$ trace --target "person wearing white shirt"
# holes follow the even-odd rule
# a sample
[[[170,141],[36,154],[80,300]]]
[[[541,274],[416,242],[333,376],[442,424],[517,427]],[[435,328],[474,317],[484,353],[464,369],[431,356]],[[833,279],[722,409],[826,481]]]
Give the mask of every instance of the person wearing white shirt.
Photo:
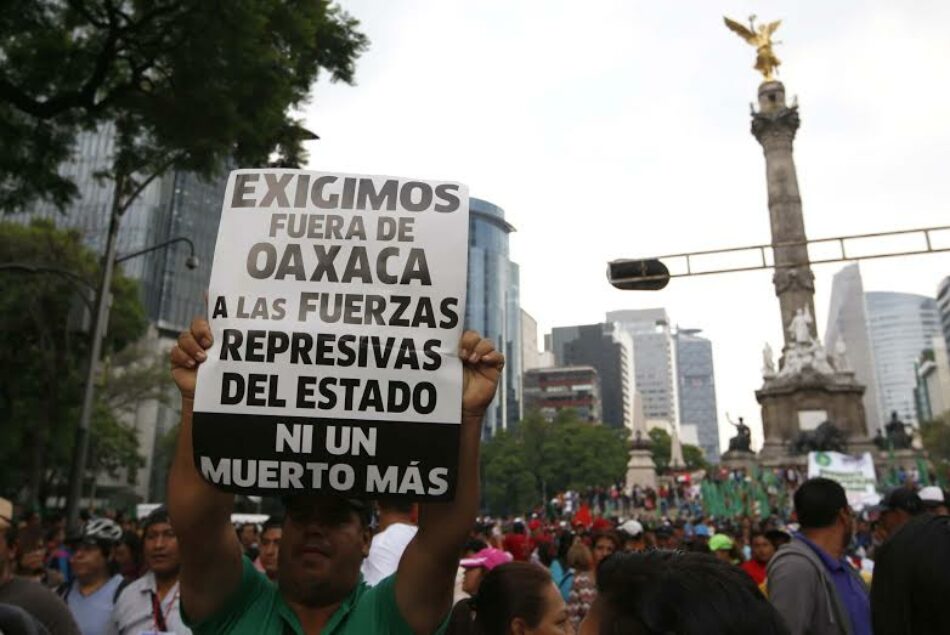
[[[362,563],[362,575],[367,585],[374,586],[395,573],[403,553],[417,531],[416,521],[418,509],[416,504],[387,501],[379,501],[378,505],[379,511],[379,532],[373,537],[368,557]]]
[[[180,558],[177,538],[168,518],[167,510],[160,506],[148,516],[144,523],[144,558],[149,570],[146,574],[127,586],[117,598],[109,625],[108,635],[139,635],[143,633],[173,633],[177,635],[191,635],[190,629],[184,625],[180,612],[179,572]]]

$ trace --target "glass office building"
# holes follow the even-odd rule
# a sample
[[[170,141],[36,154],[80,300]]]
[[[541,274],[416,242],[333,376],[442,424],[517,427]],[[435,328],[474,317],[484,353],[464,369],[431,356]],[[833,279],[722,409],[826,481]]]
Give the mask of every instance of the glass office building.
[[[465,328],[475,330],[493,341],[497,349],[506,354],[506,367],[493,406],[484,420],[484,435],[489,436],[502,429],[513,428],[522,417],[521,398],[521,320],[519,267],[509,259],[509,236],[515,229],[505,218],[503,209],[489,202],[471,197],[470,203],[467,296]]]
[[[932,348],[932,337],[940,333],[939,320],[936,301],[932,298],[914,294],[891,292],[869,292],[865,294],[868,316],[868,324],[877,378],[878,390],[882,414],[889,419],[891,412],[897,412],[902,421],[917,423],[917,412],[914,392],[917,380],[915,366],[924,350]]]
[[[710,340],[699,336],[700,329],[679,329],[674,334],[676,356],[680,425],[695,425],[698,445],[704,451],[706,459],[714,464],[719,462],[720,450],[719,431],[715,385],[712,346]]]

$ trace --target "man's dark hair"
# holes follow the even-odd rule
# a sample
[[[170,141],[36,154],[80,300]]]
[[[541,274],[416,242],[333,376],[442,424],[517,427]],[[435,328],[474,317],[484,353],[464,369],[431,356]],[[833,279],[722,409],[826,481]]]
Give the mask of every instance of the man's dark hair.
[[[602,562],[597,571],[600,635],[648,635],[673,632],[679,635],[704,635],[710,633],[729,633],[733,635],[784,635],[788,632],[780,616],[761,593],[750,576],[740,569],[710,555],[659,550],[639,553],[616,553]]]
[[[830,479],[819,477],[805,481],[794,494],[794,507],[799,523],[803,529],[813,529],[829,527],[833,524],[841,509],[849,507],[844,489],[840,484]]]
[[[913,518],[898,532],[880,547],[875,558],[874,582],[871,588],[871,607],[874,632],[901,635],[926,635],[947,633],[946,605],[950,589],[950,516],[936,516],[927,514]]]
[[[272,515],[263,523],[260,534],[263,535],[267,530],[275,528],[282,529],[284,520],[283,516],[276,516]]]
[[[552,582],[552,578],[546,569],[540,566],[524,562],[511,562],[494,568],[483,578],[473,605],[475,611],[474,630],[479,635],[492,635],[508,632],[512,620],[519,617],[532,629],[537,627],[544,615],[546,608],[545,592]]]
[[[143,536],[152,525],[161,524],[170,524],[170,518],[166,506],[159,506],[153,510],[147,515],[142,524],[142,530]]]

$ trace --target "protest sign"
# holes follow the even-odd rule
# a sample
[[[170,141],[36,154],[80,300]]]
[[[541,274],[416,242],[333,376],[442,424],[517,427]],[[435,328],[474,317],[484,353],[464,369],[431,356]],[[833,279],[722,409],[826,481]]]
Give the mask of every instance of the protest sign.
[[[880,495],[876,491],[876,476],[873,460],[870,453],[866,452],[859,456],[853,456],[836,452],[810,452],[808,456],[808,478],[824,477],[838,482],[844,489],[851,507],[859,510],[866,506],[876,504],[880,499]]]
[[[461,413],[462,373],[458,350],[465,310],[468,228],[468,193],[461,184],[410,179],[274,169],[232,171],[226,191],[209,287],[208,310],[214,342],[198,374],[193,423],[194,459],[204,478],[224,490],[275,496],[316,489],[356,497],[446,500],[454,497]]]

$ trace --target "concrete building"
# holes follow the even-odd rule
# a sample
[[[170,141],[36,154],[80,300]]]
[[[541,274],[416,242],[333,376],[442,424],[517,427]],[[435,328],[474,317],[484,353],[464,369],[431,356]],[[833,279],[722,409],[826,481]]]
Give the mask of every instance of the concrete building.
[[[538,323],[532,316],[522,309],[521,314],[521,334],[522,364],[524,373],[533,369],[548,368],[554,366],[553,354],[549,351],[539,349]]]
[[[680,423],[675,344],[669,318],[665,309],[653,309],[612,311],[607,313],[606,321],[617,323],[632,338],[634,353],[634,383],[643,400],[644,414],[647,419],[666,419],[678,428]]]
[[[595,367],[600,379],[602,419],[605,425],[632,428],[634,415],[633,346],[631,338],[618,324],[610,323],[553,328],[550,335],[551,349],[558,366],[574,366],[583,365]]]
[[[523,396],[525,412],[538,411],[549,421],[553,420],[557,413],[566,409],[573,409],[581,419],[594,423],[601,422],[601,390],[597,370],[591,366],[569,366],[565,367],[537,368],[526,370],[524,374]]]
[[[710,340],[699,336],[700,329],[678,329],[674,332],[680,424],[681,431],[680,440],[685,443],[698,445],[704,452],[707,461],[718,464],[720,453],[719,431],[712,347]]]
[[[485,417],[483,434],[487,437],[502,429],[514,427],[521,418],[522,333],[518,265],[509,260],[509,235],[516,229],[505,220],[504,210],[489,202],[471,197],[470,205],[467,298],[465,328],[475,330],[494,341],[496,347],[506,355],[506,365],[494,404]]]
[[[941,325],[941,329],[945,344],[946,349],[950,352],[950,276],[943,278],[938,287],[936,299]]]
[[[914,397],[916,382],[915,365],[922,351],[931,347],[933,336],[939,333],[937,307],[935,299],[915,294],[888,292],[869,292],[865,294],[868,315],[868,325],[876,373],[882,413],[888,415],[895,410],[903,421],[917,424],[917,416]]]
[[[868,316],[859,263],[846,266],[833,276],[828,318],[824,339],[824,343],[827,351],[835,351],[839,341],[845,342],[846,357],[857,382],[866,387],[863,399],[866,416],[866,433],[871,438],[889,417],[889,411],[882,411],[879,396],[877,376],[868,326]]]
[[[917,383],[915,391],[918,421],[932,421],[950,413],[950,364],[942,333],[932,337],[932,345],[930,349],[923,351],[921,358],[916,367],[917,375]]]

